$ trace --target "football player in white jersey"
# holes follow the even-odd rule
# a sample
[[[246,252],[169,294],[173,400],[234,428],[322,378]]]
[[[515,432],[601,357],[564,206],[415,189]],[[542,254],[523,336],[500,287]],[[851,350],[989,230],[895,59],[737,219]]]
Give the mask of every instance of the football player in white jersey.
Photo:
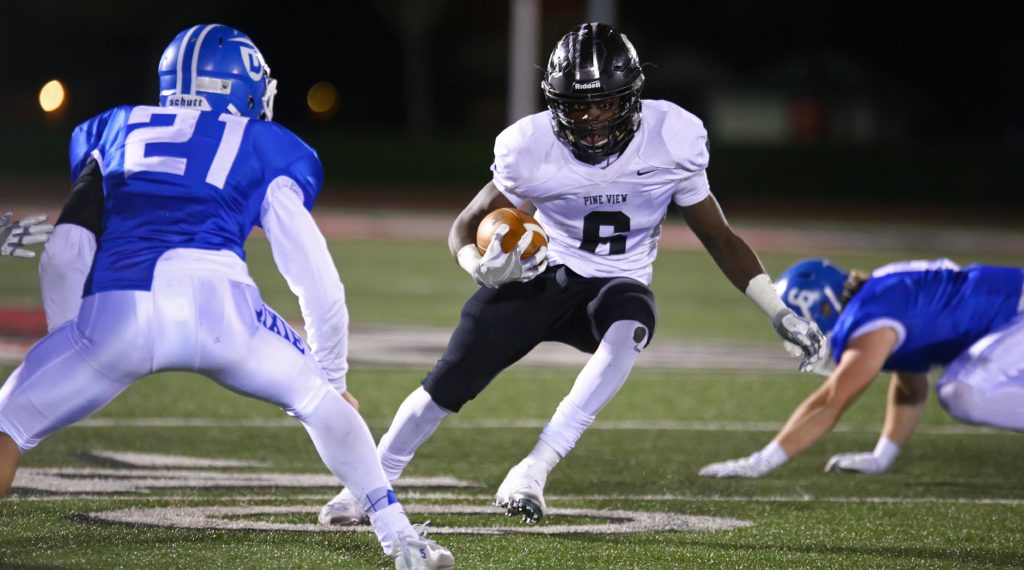
[[[42,293],[50,333],[33,347],[0,389],[0,497],[9,490],[21,455],[38,445],[43,438],[94,413],[140,377],[167,369],[200,373],[233,391],[273,403],[302,422],[326,466],[360,498],[384,551],[393,557],[397,568],[452,568],[452,554],[412,527],[381,468],[370,431],[357,411],[346,384],[348,319],[344,290],[326,244],[310,212],[324,176],[317,154],[293,133],[271,120],[276,83],[256,45],[240,31],[214,23],[184,29],[166,49],[159,64],[160,106],[117,106],[80,125],[72,134],[70,152],[74,187],[40,262]],[[256,224],[265,230],[276,265],[299,300],[308,334],[308,344],[263,301],[245,265],[244,241]]]
[[[543,341],[559,341],[593,354],[543,430],[534,450],[510,471],[495,495],[495,504],[529,523],[541,519],[545,507],[543,488],[550,471],[571,449],[622,385],[656,328],[656,310],[650,284],[662,223],[672,202],[681,207],[686,221],[730,281],[766,311],[779,335],[803,348],[805,368],[823,356],[826,344],[815,324],[798,316],[783,304],[754,252],[729,226],[710,190],[706,171],[709,157],[706,130],[699,119],[671,102],[639,99],[645,77],[633,46],[624,35],[601,23],[584,23],[561,38],[550,55],[542,85],[549,110],[520,119],[496,137],[492,178],[455,220],[448,243],[455,258],[482,287],[466,304],[444,355],[419,387],[404,401],[378,448],[388,478],[395,479],[442,420],[479,394],[495,376]],[[481,256],[475,245],[476,226],[487,213],[501,206],[532,210],[549,239],[549,248],[522,262],[519,256],[532,237],[529,232],[512,252],[504,253],[494,244]],[[361,520],[359,506],[346,489],[321,510],[321,523],[345,524]],[[499,227],[495,242],[505,235]]]
[[[41,223],[47,219],[45,215],[34,216],[17,221],[13,221],[13,214],[9,212],[0,217],[0,256],[8,256],[24,258],[35,258],[35,252],[23,246],[44,243],[53,231],[53,225]]]

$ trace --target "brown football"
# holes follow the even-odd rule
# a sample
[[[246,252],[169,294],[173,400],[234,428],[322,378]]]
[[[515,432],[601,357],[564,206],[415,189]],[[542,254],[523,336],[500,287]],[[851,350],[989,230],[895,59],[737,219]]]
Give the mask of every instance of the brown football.
[[[483,254],[491,242],[493,235],[499,226],[506,223],[510,229],[501,242],[502,251],[507,252],[512,250],[528,229],[535,233],[532,241],[521,256],[522,260],[534,255],[539,248],[548,245],[548,240],[545,232],[533,217],[517,209],[511,208],[500,208],[491,212],[482,220],[477,229],[476,242],[479,251]]]

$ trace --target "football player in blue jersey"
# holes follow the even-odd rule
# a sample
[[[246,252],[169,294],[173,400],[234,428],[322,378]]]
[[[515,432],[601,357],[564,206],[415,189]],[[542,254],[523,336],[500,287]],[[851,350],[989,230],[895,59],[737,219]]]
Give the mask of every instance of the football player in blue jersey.
[[[44,243],[53,230],[53,225],[43,224],[46,219],[45,215],[34,216],[17,221],[13,221],[13,214],[9,212],[0,217],[0,256],[9,256],[23,258],[35,258],[35,252],[24,247],[24,246]]]
[[[699,474],[711,477],[761,477],[808,448],[834,426],[842,414],[882,370],[892,371],[884,428],[873,452],[835,454],[825,465],[828,472],[885,473],[918,424],[928,392],[928,371],[934,364],[947,366],[935,386],[941,406],[954,418],[966,423],[1024,432],[1024,269],[975,265],[961,268],[948,259],[898,262],[877,269],[869,276],[857,271],[846,272],[822,259],[808,259],[793,265],[775,283],[787,306],[817,322],[821,329],[829,332],[834,365],[825,382],[794,411],[783,428],[766,447],[744,458],[706,465]]]
[[[271,121],[276,84],[259,50],[247,36],[228,26],[209,24],[184,29],[165,50],[159,64],[160,106],[117,106],[85,122],[73,131],[70,148],[73,189],[40,262],[43,301],[50,333],[33,347],[0,389],[0,497],[10,488],[19,458],[51,433],[91,415],[142,376],[170,369],[203,374],[230,390],[276,404],[303,423],[324,463],[346,485],[358,490],[382,546],[400,568],[451,568],[452,554],[412,528],[379,463],[373,439],[346,387],[348,316],[343,286],[323,238],[310,213],[322,183],[322,167],[316,153],[292,132]],[[308,344],[263,301],[247,270],[243,245],[254,225],[264,228],[276,265],[299,300],[308,336]]]

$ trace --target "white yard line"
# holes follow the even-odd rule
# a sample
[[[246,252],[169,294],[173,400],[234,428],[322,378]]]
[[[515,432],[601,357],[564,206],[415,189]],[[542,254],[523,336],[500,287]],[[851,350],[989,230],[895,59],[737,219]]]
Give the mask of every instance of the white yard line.
[[[301,422],[288,418],[238,418],[234,419],[171,417],[144,417],[140,418],[89,418],[70,427],[77,428],[110,428],[133,427],[187,428],[301,428]],[[755,432],[774,433],[784,424],[775,422],[714,422],[659,420],[598,420],[589,429],[598,430],[706,431],[725,432]],[[456,419],[443,423],[444,427],[455,429],[540,429],[546,424],[546,420],[536,419]],[[931,435],[1018,436],[1012,432],[957,424],[937,426],[921,426],[916,430],[916,434]],[[860,433],[877,433],[881,426],[862,427],[841,425],[832,430],[837,432]],[[371,419],[367,422],[374,426],[387,427],[389,420]]]
[[[872,496],[859,497],[841,496],[785,495],[747,496],[694,495],[659,494],[655,495],[631,494],[589,494],[585,495],[563,494],[551,494],[544,497],[549,501],[622,501],[645,502],[721,502],[732,503],[753,502],[776,503],[811,503],[816,502],[850,504],[958,504],[973,505],[1024,506],[1024,498],[978,497],[974,498],[956,497],[894,497]],[[315,495],[215,495],[208,497],[196,495],[79,495],[11,495],[5,501],[16,502],[91,501],[175,502],[218,501],[228,498],[234,503],[264,501],[276,502],[307,501],[323,501],[330,498],[329,493]],[[441,492],[418,491],[397,486],[402,502],[423,501],[471,501],[488,504],[493,495],[489,493]]]

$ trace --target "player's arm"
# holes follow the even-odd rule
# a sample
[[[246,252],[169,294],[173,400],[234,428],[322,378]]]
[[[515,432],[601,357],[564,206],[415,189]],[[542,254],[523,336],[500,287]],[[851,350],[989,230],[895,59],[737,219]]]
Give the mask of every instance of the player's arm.
[[[832,429],[846,410],[879,373],[897,341],[896,332],[890,328],[883,328],[865,334],[851,341],[845,350],[835,370],[822,385],[796,408],[782,429],[766,447],[744,458],[707,465],[699,471],[702,476],[719,477],[760,477],[768,473],[804,451]]]
[[[65,204],[41,256],[39,270],[42,299],[48,327],[51,331],[77,316],[85,284],[96,252],[98,240],[102,233],[102,219],[104,207],[103,176],[96,160],[90,158],[81,170],[72,187],[71,195]]]
[[[492,180],[486,184],[460,213],[453,224],[449,236],[449,247],[458,264],[480,285],[493,288],[512,281],[526,281],[535,277],[546,268],[546,247],[541,249],[533,256],[523,261],[520,255],[534,237],[532,232],[526,232],[517,245],[510,252],[502,252],[500,243],[508,228],[497,230],[487,250],[482,255],[476,245],[476,232],[480,223],[487,214],[498,208],[517,208],[500,190]],[[527,204],[524,208],[532,208]]]
[[[798,316],[782,303],[770,279],[755,253],[745,241],[732,230],[713,195],[709,193],[706,198],[696,203],[682,208],[684,219],[725,275],[735,287],[744,292],[769,316],[776,331],[782,338],[799,346],[804,351],[804,358],[800,366],[800,370],[809,370],[814,363],[825,357],[827,350],[827,343],[823,335],[814,323]]]
[[[927,374],[897,372],[892,375],[889,388],[885,421],[881,435],[873,451],[836,454],[828,460],[825,470],[831,472],[851,472],[873,474],[885,473],[892,464],[916,428],[924,409],[929,387]]]
[[[448,242],[451,253],[458,261],[460,253],[466,246],[473,245],[475,251],[475,238],[477,229],[480,223],[487,214],[496,209],[505,207],[510,208],[516,208],[513,204],[505,195],[500,192],[494,182],[490,181],[480,190],[456,218],[450,231]]]
[[[349,314],[347,308],[344,288],[324,237],[303,202],[303,192],[296,182],[288,177],[282,176],[273,180],[269,186],[260,211],[261,222],[270,244],[276,265],[292,291],[298,298],[307,333],[307,341],[327,380],[343,396],[347,390],[347,361]]]

